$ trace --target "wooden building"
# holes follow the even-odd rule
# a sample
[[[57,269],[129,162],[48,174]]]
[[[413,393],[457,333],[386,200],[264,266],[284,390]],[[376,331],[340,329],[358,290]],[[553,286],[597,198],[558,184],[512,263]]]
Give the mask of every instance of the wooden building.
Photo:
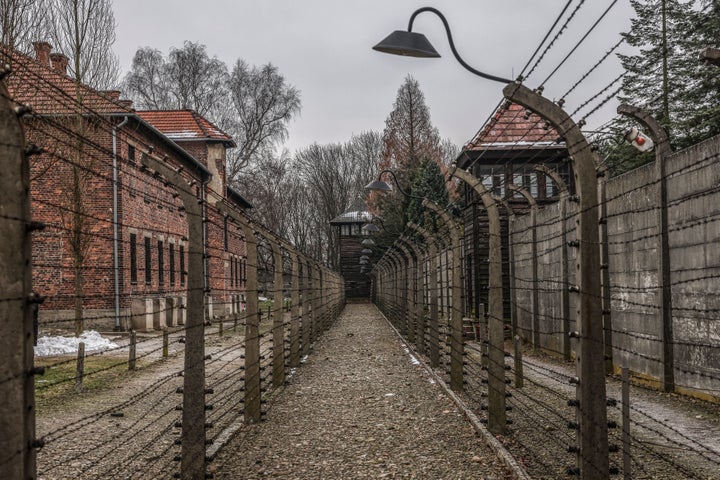
[[[369,275],[370,264],[360,265],[360,257],[364,255],[361,251],[367,247],[361,243],[367,238],[361,227],[372,219],[372,215],[368,210],[366,203],[363,199],[358,198],[353,204],[348,211],[331,220],[330,224],[338,229],[339,246],[338,250],[339,254],[337,265],[339,265],[339,272],[345,280],[345,294],[347,299],[369,298],[371,279]]]

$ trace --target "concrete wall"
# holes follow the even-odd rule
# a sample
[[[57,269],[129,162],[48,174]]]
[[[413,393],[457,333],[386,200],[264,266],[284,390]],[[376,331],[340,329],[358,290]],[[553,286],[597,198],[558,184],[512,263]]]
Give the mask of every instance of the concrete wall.
[[[720,263],[720,137],[716,137],[666,158],[666,172],[672,326],[671,346],[676,390],[707,398],[718,398],[720,390]],[[612,350],[614,368],[629,367],[635,375],[655,383],[663,379],[663,329],[661,305],[659,262],[659,184],[656,180],[655,165],[649,164],[607,181],[608,268],[610,277]],[[565,221],[560,218],[559,203],[543,207],[537,216],[538,264],[538,283],[541,347],[551,352],[561,352],[563,331],[560,292],[569,285],[562,285],[560,262],[563,245],[561,224],[565,227],[567,241],[576,240],[575,228],[577,203],[569,202]],[[517,291],[517,319],[520,336],[530,341],[532,311],[531,276],[532,260],[530,238],[530,216],[521,216],[512,225],[515,254],[514,261]],[[578,248],[568,247],[568,284],[577,285],[575,260]],[[570,294],[569,320],[574,331],[577,315],[577,294]]]

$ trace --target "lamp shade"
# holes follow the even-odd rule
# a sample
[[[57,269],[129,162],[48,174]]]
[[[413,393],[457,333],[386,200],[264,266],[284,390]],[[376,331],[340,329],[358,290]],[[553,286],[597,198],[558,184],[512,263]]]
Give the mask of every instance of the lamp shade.
[[[426,37],[422,34],[408,31],[396,30],[379,43],[373,47],[374,50],[390,54],[426,58],[437,58],[441,56],[434,48]]]
[[[362,245],[367,246],[371,246],[375,245],[375,242],[371,239],[367,238],[369,239],[364,239],[361,243]]]
[[[367,223],[362,227],[362,231],[366,233],[371,233],[378,232],[379,228],[373,223]]]
[[[387,183],[380,180],[376,180],[365,186],[366,190],[386,192],[392,191],[392,187]]]
[[[372,250],[368,248],[365,248],[361,250],[361,253],[365,255],[369,255],[372,254]]]
[[[364,255],[360,257],[360,260],[364,260],[369,261],[369,257],[370,256]]]

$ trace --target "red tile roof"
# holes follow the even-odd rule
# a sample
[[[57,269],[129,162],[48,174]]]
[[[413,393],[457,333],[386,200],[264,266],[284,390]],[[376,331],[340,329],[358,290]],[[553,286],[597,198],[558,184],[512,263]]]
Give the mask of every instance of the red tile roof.
[[[508,101],[503,103],[495,112],[491,119],[472,141],[465,146],[463,150],[504,150],[548,148],[554,146],[558,148],[564,148],[564,143],[559,144],[555,143],[559,136],[558,132],[554,128],[546,126],[546,122],[537,115],[533,113],[526,119],[526,109],[520,105]]]
[[[68,114],[80,111],[85,114],[98,113],[124,113],[133,112],[128,101],[118,100],[116,92],[101,92],[83,84],[77,84],[73,78],[52,68],[49,63],[43,64],[24,54],[0,45],[0,61],[11,66],[12,72],[6,79],[6,85],[13,100],[19,104],[30,105],[35,113],[42,114]],[[79,96],[82,100],[82,106],[77,102]]]
[[[144,120],[152,125],[169,138],[175,141],[207,139],[221,141],[235,146],[233,139],[218,127],[196,112],[192,110],[187,109],[185,110],[167,110],[137,111],[136,113]]]

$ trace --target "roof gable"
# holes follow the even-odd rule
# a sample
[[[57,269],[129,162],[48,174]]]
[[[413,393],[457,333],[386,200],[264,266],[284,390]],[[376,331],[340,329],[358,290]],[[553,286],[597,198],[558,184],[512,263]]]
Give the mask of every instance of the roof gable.
[[[462,149],[468,151],[479,150],[545,149],[554,146],[558,148],[564,148],[564,142],[557,143],[560,134],[537,115],[531,112],[528,117],[526,110],[521,105],[506,101],[497,109],[490,120],[482,129],[471,142]]]
[[[117,98],[117,91],[101,92],[86,85],[77,83],[73,78],[37,61],[15,50],[11,50],[4,46],[0,46],[0,58],[11,65],[12,72],[6,79],[6,84],[12,97],[15,102],[31,106],[34,112],[40,114],[101,113],[129,113],[133,111],[128,102]],[[77,103],[80,98],[83,104]]]
[[[169,138],[175,141],[202,140],[220,141],[232,146],[236,146],[232,138],[218,127],[196,112],[188,109],[181,110],[163,110],[141,111],[135,112],[143,119],[154,126]]]

